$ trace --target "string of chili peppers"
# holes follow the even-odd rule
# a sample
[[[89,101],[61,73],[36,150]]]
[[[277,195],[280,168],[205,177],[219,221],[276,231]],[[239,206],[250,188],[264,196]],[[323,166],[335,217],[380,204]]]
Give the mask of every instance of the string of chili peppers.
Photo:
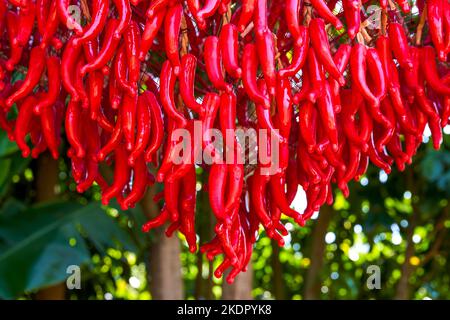
[[[348,197],[348,182],[361,178],[370,163],[389,173],[394,165],[401,171],[410,163],[423,140],[423,133],[427,125],[432,133],[433,145],[437,150],[442,142],[442,130],[448,123],[450,112],[450,79],[448,55],[450,48],[450,5],[448,1],[431,0],[410,2],[403,0],[240,0],[92,0],[0,0],[0,126],[19,147],[24,157],[37,157],[47,149],[55,159],[61,155],[63,138],[68,141],[72,175],[80,193],[97,183],[102,191],[102,203],[107,205],[114,197],[124,210],[134,207],[142,198],[149,185],[163,183],[165,188],[153,201],[164,201],[160,215],[143,226],[144,232],[168,224],[167,236],[177,231],[184,235],[191,253],[198,249],[195,227],[197,184],[196,167],[201,166],[210,174],[202,188],[209,196],[211,210],[216,219],[215,237],[200,249],[210,260],[222,254],[223,261],[214,273],[219,278],[228,270],[227,281],[232,282],[239,273],[245,271],[261,228],[282,246],[288,232],[281,220],[286,216],[302,226],[326,203],[332,205],[334,185]],[[256,166],[243,162],[248,147],[226,131],[266,129],[278,141],[278,153],[268,144],[269,163],[257,156]],[[177,163],[180,128],[189,132],[191,149],[183,155],[184,162]],[[298,212],[291,207],[300,186],[306,194],[307,206],[305,212]],[[219,129],[225,138],[220,148],[213,141],[211,129]],[[113,180],[105,179],[99,165],[113,167]],[[205,152],[214,161],[211,165],[195,160]],[[195,139],[196,124],[201,120],[202,144]],[[378,8],[373,16],[368,15],[369,6]],[[277,165],[274,173],[268,170],[275,161]],[[150,172],[151,166],[157,169],[155,177]],[[220,162],[221,155],[227,156],[227,162]],[[259,131],[257,141],[265,141]]]

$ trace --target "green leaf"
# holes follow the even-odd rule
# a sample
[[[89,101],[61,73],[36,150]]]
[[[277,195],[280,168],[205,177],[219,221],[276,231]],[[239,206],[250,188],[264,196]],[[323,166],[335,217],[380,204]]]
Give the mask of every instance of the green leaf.
[[[52,285],[61,281],[66,277],[66,267],[71,264],[81,264],[90,257],[83,241],[79,240],[75,246],[69,246],[70,237],[77,237],[76,229],[68,227],[83,216],[101,214],[99,206],[94,204],[86,206],[75,203],[53,203],[33,207],[3,222],[0,228],[0,239],[8,240],[9,246],[0,245],[0,297],[8,299],[14,298],[25,292]]]

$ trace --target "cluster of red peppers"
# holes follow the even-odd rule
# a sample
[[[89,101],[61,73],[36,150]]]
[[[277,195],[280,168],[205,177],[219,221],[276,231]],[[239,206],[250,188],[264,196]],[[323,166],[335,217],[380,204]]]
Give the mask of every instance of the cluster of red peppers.
[[[410,2],[403,0],[283,0],[91,0],[0,0],[0,126],[19,147],[24,157],[37,157],[47,149],[56,160],[67,140],[72,174],[80,193],[96,184],[101,188],[103,205],[115,198],[124,210],[135,206],[143,197],[149,184],[164,183],[164,190],[153,199],[164,202],[160,215],[143,226],[145,232],[168,223],[167,236],[179,230],[184,236],[191,252],[197,251],[195,224],[197,191],[202,188],[208,193],[212,212],[216,216],[215,238],[200,248],[211,259],[223,254],[223,261],[214,273],[219,278],[228,269],[227,281],[231,282],[248,265],[261,225],[270,238],[282,245],[288,232],[281,220],[285,215],[302,226],[323,204],[333,204],[333,184],[345,195],[349,195],[348,182],[361,178],[370,162],[389,174],[394,163],[400,171],[410,162],[423,140],[423,132],[428,124],[436,150],[442,145],[442,127],[447,126],[450,113],[450,76],[447,57],[450,50],[450,3],[445,0],[415,0],[418,24],[404,21],[402,14],[411,12]],[[269,163],[258,158],[256,166],[245,164],[245,146],[227,132],[253,128],[259,133],[263,128],[278,141],[277,153],[268,146]],[[179,128],[190,132],[192,149],[182,156],[186,161],[176,163]],[[290,208],[300,185],[306,193],[307,207],[303,214]],[[378,25],[369,27],[365,8],[373,4],[382,8]],[[209,171],[209,181],[199,188],[196,172],[198,165]],[[213,129],[219,129],[225,138],[219,150],[209,133]],[[102,175],[101,166],[114,166],[114,175],[111,183]],[[196,162],[200,153],[207,153],[213,161],[211,165]],[[195,138],[195,121],[201,121],[201,144]],[[276,172],[265,170],[277,160]],[[151,175],[149,162],[157,169],[156,176]],[[428,27],[422,36],[425,21]]]

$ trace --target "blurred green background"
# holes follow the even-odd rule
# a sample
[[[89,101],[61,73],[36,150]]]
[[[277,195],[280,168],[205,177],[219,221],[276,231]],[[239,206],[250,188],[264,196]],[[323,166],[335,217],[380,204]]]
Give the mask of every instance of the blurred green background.
[[[372,166],[360,182],[351,183],[351,195],[347,200],[337,191],[334,207],[325,207],[303,229],[286,221],[291,234],[286,240],[286,248],[279,248],[262,233],[255,249],[251,268],[247,273],[239,276],[233,286],[223,284],[221,280],[212,278],[212,270],[220,261],[211,263],[199,254],[190,254],[183,239],[176,236],[167,240],[160,229],[144,235],[140,230],[142,223],[158,213],[158,205],[150,200],[162,186],[155,186],[136,209],[125,212],[118,211],[118,206],[104,207],[99,204],[100,194],[97,187],[82,195],[77,194],[70,174],[68,158],[55,162],[46,155],[37,160],[23,159],[14,144],[10,143],[4,134],[0,132],[0,299],[251,299],[449,299],[450,269],[448,262],[450,247],[450,130],[447,126],[444,144],[441,151],[434,151],[429,142],[423,145],[414,160],[414,164],[401,173],[397,169],[389,176]],[[213,222],[205,193],[200,193],[197,205],[197,231],[201,245],[211,239]],[[67,268],[71,265],[81,266],[81,290],[68,290],[66,286]],[[368,269],[372,265],[380,267],[380,289],[370,290],[366,283],[369,276]],[[205,181],[206,173],[198,170],[198,181]],[[430,138],[425,134],[425,143]]]

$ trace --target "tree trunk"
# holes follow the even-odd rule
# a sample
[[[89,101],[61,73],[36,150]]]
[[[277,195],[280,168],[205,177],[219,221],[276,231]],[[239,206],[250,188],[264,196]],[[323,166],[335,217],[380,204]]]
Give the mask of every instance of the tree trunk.
[[[52,158],[48,152],[38,157],[36,175],[36,202],[44,202],[51,201],[57,198],[57,190],[56,188],[59,182],[59,174],[58,161]],[[37,300],[64,300],[65,298],[66,287],[64,282],[62,283],[56,284],[50,287],[41,289],[36,293],[35,298]]]
[[[280,249],[279,245],[276,241],[272,240],[271,242],[272,248],[272,254],[271,259],[272,265],[272,269],[273,275],[272,273],[273,293],[275,300],[284,300],[285,298],[284,291],[285,293],[284,286],[283,271],[283,267],[279,259]]]
[[[317,300],[320,296],[321,281],[320,277],[324,259],[325,247],[325,236],[330,222],[332,218],[333,209],[329,206],[323,206],[320,212],[319,217],[313,231],[311,251],[310,256],[311,264],[309,265],[305,281],[304,295],[304,299],[311,300]]]
[[[403,264],[401,268],[401,276],[396,288],[394,299],[399,300],[405,300],[409,299],[410,293],[409,279],[414,270],[414,266],[410,264],[410,259],[414,254],[415,249],[413,244],[412,238],[414,234],[414,230],[417,224],[417,220],[420,213],[420,210],[417,204],[413,198],[412,204],[413,212],[408,227],[406,231],[406,238],[407,244],[405,252],[405,259]],[[406,184],[407,188],[411,191],[413,196],[417,194],[416,182],[414,180],[414,176],[413,167],[411,167],[405,172],[406,176]]]
[[[181,272],[180,249],[180,242],[176,234],[170,238],[166,237],[164,232],[166,228],[162,227],[151,231],[153,241],[150,250],[149,272],[150,289],[153,299],[158,300],[180,300],[184,298],[183,284]],[[153,218],[159,214],[159,209],[158,205],[154,203],[153,198],[156,192],[155,187],[151,187],[147,192],[141,204],[145,213],[149,219]]]
[[[253,273],[252,264],[249,262],[248,269],[245,273],[240,273],[236,278],[233,284],[229,285],[225,280],[225,275],[224,280],[222,288],[222,299],[227,300],[249,300],[253,299],[252,295],[253,281]]]

